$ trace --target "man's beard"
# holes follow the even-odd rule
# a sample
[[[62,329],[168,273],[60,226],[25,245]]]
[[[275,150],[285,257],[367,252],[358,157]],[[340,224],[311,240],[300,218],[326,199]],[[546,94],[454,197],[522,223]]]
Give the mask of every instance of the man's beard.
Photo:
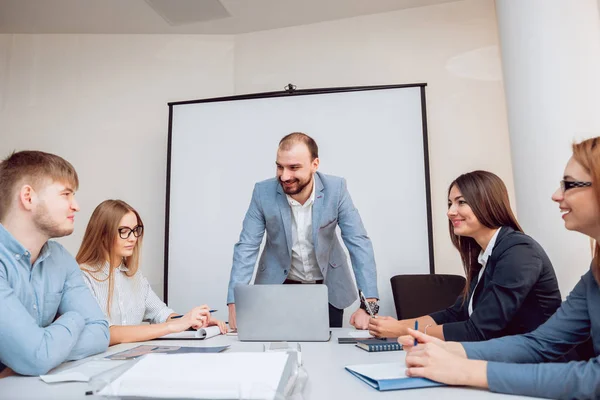
[[[59,224],[52,220],[52,219],[45,204],[41,204],[39,209],[34,218],[34,223],[38,229],[50,238],[56,238],[65,236],[70,235],[73,231],[73,227],[65,228],[61,228]]]
[[[303,182],[299,181],[298,179],[294,179],[294,182],[298,182],[296,189],[292,188],[286,189],[286,188],[283,184],[283,183],[280,178],[279,180],[282,188],[284,192],[288,195],[295,195],[299,193],[307,186],[312,183],[312,175],[307,181]]]

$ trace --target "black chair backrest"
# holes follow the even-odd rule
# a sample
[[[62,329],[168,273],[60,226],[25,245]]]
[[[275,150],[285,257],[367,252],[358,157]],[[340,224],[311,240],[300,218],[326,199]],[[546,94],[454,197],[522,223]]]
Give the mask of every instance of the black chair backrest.
[[[442,310],[453,304],[464,288],[466,280],[464,277],[456,275],[434,274],[429,274],[425,275],[396,275],[390,279],[391,283],[393,296],[398,319],[414,318],[429,314],[433,312]]]

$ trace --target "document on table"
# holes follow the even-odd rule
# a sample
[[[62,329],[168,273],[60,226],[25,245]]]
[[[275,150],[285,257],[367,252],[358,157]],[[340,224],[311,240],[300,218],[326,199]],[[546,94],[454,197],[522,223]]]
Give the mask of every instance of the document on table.
[[[135,359],[142,356],[153,353],[183,354],[186,353],[217,353],[227,349],[231,345],[217,346],[189,347],[174,346],[139,345],[139,346],[104,357],[111,360],[126,360]]]
[[[211,327],[202,328],[195,331],[183,331],[181,332],[168,334],[153,340],[172,339],[192,339],[201,340],[208,339],[221,334],[220,330],[218,326],[209,326]]]
[[[67,382],[88,382],[92,377],[100,374],[122,365],[127,361],[93,360],[91,360],[77,365],[64,371],[39,376],[45,383]]]
[[[96,394],[124,397],[128,396],[146,398],[229,399],[239,398],[250,399],[274,399],[278,390],[282,389],[282,380],[287,378],[289,354],[275,352],[271,353],[236,353],[214,354],[176,354],[170,355],[150,354],[142,358],[132,367]]]

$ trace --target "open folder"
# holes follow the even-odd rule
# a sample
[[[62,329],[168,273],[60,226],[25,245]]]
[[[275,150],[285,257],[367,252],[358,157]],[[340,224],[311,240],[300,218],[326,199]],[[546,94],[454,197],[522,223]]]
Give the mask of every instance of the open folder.
[[[221,334],[220,330],[218,326],[209,326],[211,327],[202,328],[195,331],[184,331],[176,333],[173,333],[162,336],[153,340],[173,339],[171,340],[194,339],[201,340],[210,338]]]
[[[444,384],[427,379],[410,377],[406,376],[406,369],[403,363],[395,363],[367,364],[346,366],[345,368],[352,374],[374,388],[381,391],[422,388],[426,387],[443,386]]]

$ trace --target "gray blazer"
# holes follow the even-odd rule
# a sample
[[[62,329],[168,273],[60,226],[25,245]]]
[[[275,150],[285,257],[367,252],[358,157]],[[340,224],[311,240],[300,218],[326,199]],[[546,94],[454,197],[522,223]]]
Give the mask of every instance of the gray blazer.
[[[336,234],[336,226],[340,227],[343,241],[349,252],[354,273],[358,286],[368,298],[378,298],[376,267],[372,245],[357,210],[354,206],[346,187],[346,179],[317,172],[314,176],[316,190],[312,213],[313,239],[317,261],[328,289],[330,305],[343,309],[352,304],[357,298],[357,291],[353,283],[346,256]],[[282,284],[287,277],[291,264],[292,235],[291,230],[291,210],[280,184],[275,177],[255,184],[250,205],[243,222],[243,227],[239,240],[234,247],[233,261],[228,290],[227,303],[234,303],[234,287],[250,283],[263,237],[266,229],[267,235],[265,247],[261,255],[255,284]]]

